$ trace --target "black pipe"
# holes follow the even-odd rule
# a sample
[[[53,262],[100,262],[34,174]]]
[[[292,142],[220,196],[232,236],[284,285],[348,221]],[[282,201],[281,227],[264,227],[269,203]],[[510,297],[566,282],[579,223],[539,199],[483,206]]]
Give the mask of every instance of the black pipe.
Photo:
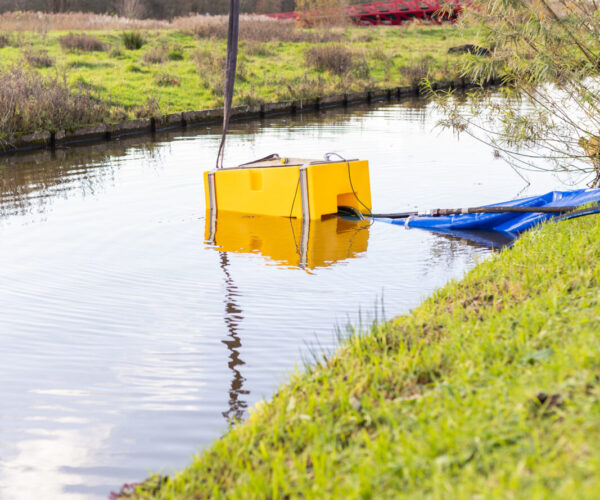
[[[394,219],[418,216],[431,216],[435,217],[451,215],[498,213],[549,213],[562,214],[574,211],[581,207],[573,206],[551,207],[528,207],[524,206],[520,207],[506,207],[498,206],[496,207],[478,207],[451,209],[433,209],[425,212],[411,211],[412,212],[369,214],[364,215],[371,218],[389,218]]]

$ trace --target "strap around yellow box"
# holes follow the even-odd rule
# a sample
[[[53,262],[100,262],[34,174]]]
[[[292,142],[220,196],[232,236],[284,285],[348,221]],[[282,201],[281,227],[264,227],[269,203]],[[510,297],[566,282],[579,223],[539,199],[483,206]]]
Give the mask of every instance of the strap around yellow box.
[[[350,206],[363,213],[369,213],[371,209],[371,198],[368,162],[359,160],[337,161],[290,159],[274,156],[266,159],[232,168],[214,170],[205,173],[205,187],[206,207],[214,213],[222,211],[258,215],[280,216],[316,220],[324,216],[336,214],[339,206]]]

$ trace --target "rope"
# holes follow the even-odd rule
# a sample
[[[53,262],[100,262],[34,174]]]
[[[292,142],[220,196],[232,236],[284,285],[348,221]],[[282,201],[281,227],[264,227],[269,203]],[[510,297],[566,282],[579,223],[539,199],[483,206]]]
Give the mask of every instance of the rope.
[[[233,98],[236,72],[238,47],[239,25],[240,0],[230,0],[229,19],[225,84],[224,114],[223,121],[223,131],[216,162],[216,168],[222,168],[223,164],[225,145],[230,118]]]

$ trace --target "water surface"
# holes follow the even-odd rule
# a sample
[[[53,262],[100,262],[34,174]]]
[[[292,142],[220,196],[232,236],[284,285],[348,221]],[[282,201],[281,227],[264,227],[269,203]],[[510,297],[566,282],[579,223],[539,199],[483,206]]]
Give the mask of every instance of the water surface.
[[[0,498],[104,498],[125,483],[143,479],[149,471],[170,472],[186,465],[192,455],[223,433],[230,418],[243,416],[250,405],[271,395],[294,367],[313,350],[334,348],[337,327],[384,306],[387,318],[408,311],[448,280],[458,278],[491,250],[465,241],[381,223],[370,225],[332,219],[312,226],[304,262],[299,259],[297,228],[287,220],[223,219],[216,244],[206,243],[202,171],[212,168],[219,139],[218,127],[157,135],[151,140],[133,140],[0,159],[0,370]],[[283,155],[321,158],[327,151],[370,160],[373,207],[376,212],[483,204],[565,187],[555,175],[535,175],[529,187],[484,145],[434,128],[437,117],[419,101],[406,102],[233,124],[226,158],[228,164],[236,164],[277,152]]]

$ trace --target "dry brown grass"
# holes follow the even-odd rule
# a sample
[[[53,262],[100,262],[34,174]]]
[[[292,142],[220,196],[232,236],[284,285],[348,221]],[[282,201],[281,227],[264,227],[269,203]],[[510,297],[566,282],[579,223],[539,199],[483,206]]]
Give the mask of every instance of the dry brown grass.
[[[253,15],[245,15],[240,18],[240,40],[262,42],[276,41],[291,42],[323,42],[339,40],[342,36],[343,30],[337,29],[304,30],[293,21],[280,21],[263,16]],[[185,31],[193,32],[198,38],[205,39],[215,38],[220,39],[227,38],[228,20],[226,16],[205,16],[197,15],[185,17],[175,18],[172,23],[173,27]]]
[[[77,34],[73,33],[70,33],[59,38],[59,43],[64,50],[83,51],[103,51],[107,49],[107,46],[95,37],[93,36],[82,33]]]
[[[36,72],[18,68],[0,70],[0,141],[7,142],[13,134],[33,131],[67,129],[84,125],[102,123],[109,114],[109,106],[88,92],[72,90],[64,80],[57,77],[44,79]]]
[[[119,30],[146,29],[165,29],[173,27],[168,21],[156,20],[151,19],[145,20],[130,19],[123,17],[77,12],[53,14],[38,12],[23,12],[17,11],[0,14],[0,30],[7,31],[33,31],[46,32],[50,30],[106,30],[115,29]]]
[[[0,31],[34,31],[45,33],[51,30],[119,30],[126,31],[162,29],[174,29],[194,33],[199,39],[223,39],[227,37],[228,21],[227,16],[215,16],[193,15],[175,18],[171,21],[150,19],[141,20],[115,16],[76,12],[53,14],[37,12],[7,12],[0,15]],[[240,21],[240,40],[263,42],[277,41],[290,42],[331,42],[341,40],[344,30],[338,27],[323,27],[312,30],[303,29],[299,24],[293,21],[280,21],[260,15],[242,15]]]

